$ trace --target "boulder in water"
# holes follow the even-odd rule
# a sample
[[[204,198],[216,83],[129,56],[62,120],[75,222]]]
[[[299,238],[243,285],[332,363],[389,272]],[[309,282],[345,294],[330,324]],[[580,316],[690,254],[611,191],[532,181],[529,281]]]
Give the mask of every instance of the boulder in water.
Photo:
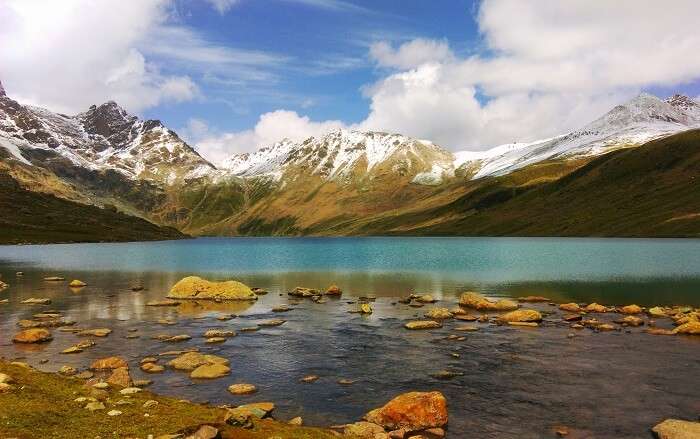
[[[412,392],[401,394],[390,401],[382,407],[371,411],[365,415],[364,420],[378,425],[389,430],[406,429],[410,431],[418,431],[436,427],[444,427],[448,421],[447,402],[442,393],[435,391],[431,392]]]
[[[240,282],[236,281],[215,282],[206,280],[196,276],[190,276],[182,279],[171,288],[168,298],[175,299],[219,300],[256,300],[257,296],[248,286]]]

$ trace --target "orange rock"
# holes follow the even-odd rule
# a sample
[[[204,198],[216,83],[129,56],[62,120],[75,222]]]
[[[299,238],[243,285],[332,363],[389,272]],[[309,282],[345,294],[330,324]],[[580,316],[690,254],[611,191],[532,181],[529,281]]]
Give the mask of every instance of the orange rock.
[[[38,343],[47,342],[52,340],[52,336],[50,332],[46,329],[42,328],[31,328],[19,332],[13,337],[13,342],[18,343]]]
[[[526,296],[524,297],[519,297],[516,299],[520,302],[528,302],[532,303],[537,302],[547,302],[551,301],[547,298],[542,296]]]
[[[132,387],[133,383],[132,379],[129,373],[128,367],[120,367],[113,370],[111,376],[106,380],[110,385],[122,387]]]
[[[339,296],[342,295],[342,290],[336,285],[330,285],[326,291],[326,295],[335,295]]]
[[[393,430],[405,428],[411,431],[425,430],[429,428],[445,426],[448,421],[447,402],[442,393],[435,391],[431,392],[410,392],[399,395],[380,408],[371,411],[363,418],[369,422],[380,425],[386,429]]]
[[[621,312],[625,314],[638,314],[643,312],[642,308],[637,305],[633,304],[634,305],[628,305],[621,308],[620,311]]]
[[[103,358],[96,360],[91,364],[90,369],[95,370],[109,370],[121,368],[128,368],[128,364],[125,360],[120,357],[111,357]]]
[[[562,304],[558,307],[562,310],[570,312],[578,312],[582,311],[578,304],[574,303],[565,303],[567,304]]]
[[[600,313],[604,313],[608,310],[607,309],[606,307],[597,303],[592,303],[587,306],[586,305],[585,311],[589,312]]]

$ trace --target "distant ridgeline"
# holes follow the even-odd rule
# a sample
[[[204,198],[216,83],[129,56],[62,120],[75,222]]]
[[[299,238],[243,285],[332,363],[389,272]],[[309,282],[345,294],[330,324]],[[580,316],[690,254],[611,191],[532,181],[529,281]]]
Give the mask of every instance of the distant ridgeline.
[[[37,242],[168,239],[192,235],[458,235],[531,236],[638,236],[661,237],[700,235],[700,191],[696,190],[700,173],[700,103],[679,94],[666,100],[643,94],[576,131],[542,141],[502,145],[485,151],[452,153],[431,142],[395,134],[338,130],[297,143],[286,139],[252,153],[233,156],[216,168],[158,120],[139,120],[111,101],[72,117],[21,104],[6,96],[0,83],[0,242]]]

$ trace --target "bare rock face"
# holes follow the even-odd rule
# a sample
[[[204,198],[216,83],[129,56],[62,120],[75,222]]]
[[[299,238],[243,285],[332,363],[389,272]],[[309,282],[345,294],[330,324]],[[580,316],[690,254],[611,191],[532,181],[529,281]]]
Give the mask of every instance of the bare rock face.
[[[412,392],[401,394],[382,407],[371,411],[365,415],[364,420],[379,425],[388,430],[406,429],[410,431],[419,431],[437,427],[443,428],[448,422],[447,402],[442,393],[436,391],[432,392]]]
[[[190,276],[182,279],[173,286],[168,296],[170,299],[186,299],[209,300],[257,300],[257,295],[246,285],[237,281],[214,282],[195,276]]]

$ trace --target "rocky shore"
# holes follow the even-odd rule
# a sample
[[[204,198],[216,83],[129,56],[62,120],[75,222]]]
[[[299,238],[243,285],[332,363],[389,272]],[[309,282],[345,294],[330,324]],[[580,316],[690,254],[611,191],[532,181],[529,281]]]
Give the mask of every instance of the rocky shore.
[[[451,431],[448,427],[448,399],[438,391],[416,391],[399,394],[379,408],[367,407],[365,416],[353,423],[319,429],[305,427],[301,418],[274,420],[274,402],[254,402],[237,406],[208,406],[162,397],[146,391],[152,380],[134,379],[135,368],[157,381],[158,375],[169,370],[188,375],[193,382],[214,380],[234,374],[228,357],[200,352],[200,348],[166,349],[135,361],[119,356],[100,357],[83,369],[64,365],[57,375],[40,372],[21,362],[6,360],[0,361],[0,433],[9,437],[107,437],[118,431],[119,437],[162,438],[189,437],[197,438],[238,437],[324,438],[335,437],[383,439],[438,439],[444,437],[465,437],[463,431]],[[464,341],[470,333],[512,327],[512,331],[546,331],[550,328],[568,328],[567,337],[575,340],[580,331],[634,333],[683,337],[700,335],[700,310],[689,306],[656,306],[645,308],[635,304],[607,305],[596,303],[556,303],[541,295],[495,300],[476,292],[464,292],[456,303],[443,304],[429,294],[410,294],[391,303],[394,307],[414,308],[422,318],[404,320],[403,327],[408,331],[453,330],[446,341]],[[18,320],[19,330],[9,338],[18,345],[53,343],[55,332],[75,334],[76,343],[61,351],[61,357],[99,349],[97,340],[109,336],[112,330],[104,327],[85,328],[56,310],[47,309],[52,300],[43,296],[21,300],[21,306],[38,308],[31,318]],[[144,306],[177,309],[195,301],[222,303],[229,301],[254,301],[269,292],[236,281],[214,282],[196,277],[187,277],[176,283],[165,298],[147,301]],[[374,297],[367,295],[344,300],[342,288],[333,285],[324,289],[296,287],[271,307],[270,312],[280,316],[293,310],[302,302],[345,308],[347,312],[372,318]],[[154,334],[151,339],[168,346],[201,337],[203,346],[222,343],[238,335],[236,331],[219,328],[200,333]],[[695,437],[700,424],[694,420],[660,419],[658,425],[648,427],[658,438],[679,439]],[[227,387],[231,395],[257,395],[257,383],[237,382]],[[238,330],[247,333],[268,327],[285,327],[285,319],[275,317]],[[53,283],[65,282],[68,288],[79,291],[90,284],[74,278],[69,284],[63,276],[50,276],[43,281]],[[436,370],[431,376],[439,380],[449,380],[464,374],[453,370]],[[578,437],[562,424],[552,432],[557,436]],[[318,380],[318,374],[301,377],[300,382],[310,384]],[[43,414],[49,412],[66,422],[49,422]],[[336,383],[350,387],[355,380],[340,378]],[[219,318],[222,323],[236,317],[232,313]],[[157,323],[165,327],[175,322],[165,319]],[[139,338],[138,329],[126,337]]]

